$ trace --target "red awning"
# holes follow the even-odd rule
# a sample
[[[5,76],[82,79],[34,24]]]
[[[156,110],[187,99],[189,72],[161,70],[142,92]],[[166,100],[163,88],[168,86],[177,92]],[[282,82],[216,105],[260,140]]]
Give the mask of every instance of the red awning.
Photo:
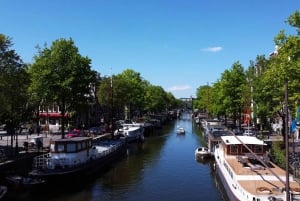
[[[46,113],[47,112],[43,112],[39,113],[39,116],[42,117],[49,117],[60,118],[62,116],[61,113],[56,112],[52,112]],[[67,113],[66,112],[65,117],[69,117],[69,114]]]

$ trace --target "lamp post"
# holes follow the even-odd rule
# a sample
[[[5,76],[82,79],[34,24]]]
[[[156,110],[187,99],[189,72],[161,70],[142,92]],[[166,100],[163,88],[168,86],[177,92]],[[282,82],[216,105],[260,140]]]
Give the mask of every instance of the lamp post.
[[[285,158],[286,158],[285,164],[286,168],[286,183],[285,187],[286,191],[286,201],[290,201],[290,197],[289,180],[289,150],[288,127],[288,81],[289,80],[285,79],[285,144],[286,154]]]
[[[114,137],[114,125],[113,127],[114,121],[113,123],[114,115],[114,108],[113,93],[113,75],[111,75],[110,85],[111,99],[111,134],[113,139]]]

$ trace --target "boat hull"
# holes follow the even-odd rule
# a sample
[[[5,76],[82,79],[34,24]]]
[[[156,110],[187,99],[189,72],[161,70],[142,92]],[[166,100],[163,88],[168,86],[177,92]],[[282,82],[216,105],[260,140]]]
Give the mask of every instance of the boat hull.
[[[12,190],[18,193],[27,192],[37,192],[42,189],[45,184],[45,180],[38,178],[34,178],[16,175],[10,175],[5,177],[6,183],[10,190]]]
[[[230,188],[229,185],[226,180],[217,162],[215,162],[215,169],[216,173],[218,176],[225,191],[227,196],[230,201],[239,201],[241,200],[237,198]]]

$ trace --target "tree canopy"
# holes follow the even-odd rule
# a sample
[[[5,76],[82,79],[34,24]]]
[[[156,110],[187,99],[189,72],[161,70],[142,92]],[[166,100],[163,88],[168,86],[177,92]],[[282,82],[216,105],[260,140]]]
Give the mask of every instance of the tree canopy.
[[[43,49],[39,49],[38,53],[34,58],[34,63],[30,66],[29,71],[31,82],[29,89],[33,97],[43,104],[49,104],[56,103],[60,108],[62,119],[62,137],[64,137],[64,118],[66,111],[71,112],[80,110],[80,108],[87,106],[89,101],[93,96],[91,89],[91,86],[96,83],[97,73],[90,68],[91,60],[87,57],[80,56],[78,48],[75,45],[73,39],[58,39],[52,43],[51,48],[45,47]]]
[[[28,76],[26,72],[27,65],[23,63],[23,62],[19,55],[11,48],[13,44],[11,38],[2,34],[0,34],[0,92],[0,122],[6,124],[8,133],[13,136],[16,127],[18,127],[22,121],[26,121],[27,105],[28,101],[27,100],[28,97],[26,92],[29,81]]]

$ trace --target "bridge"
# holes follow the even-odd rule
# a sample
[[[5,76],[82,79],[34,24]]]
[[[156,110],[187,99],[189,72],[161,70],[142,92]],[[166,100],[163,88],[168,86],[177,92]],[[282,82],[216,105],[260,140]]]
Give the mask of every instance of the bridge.
[[[188,98],[180,98],[184,103],[185,110],[186,109],[193,109],[193,100],[197,99],[196,98],[190,97]]]

